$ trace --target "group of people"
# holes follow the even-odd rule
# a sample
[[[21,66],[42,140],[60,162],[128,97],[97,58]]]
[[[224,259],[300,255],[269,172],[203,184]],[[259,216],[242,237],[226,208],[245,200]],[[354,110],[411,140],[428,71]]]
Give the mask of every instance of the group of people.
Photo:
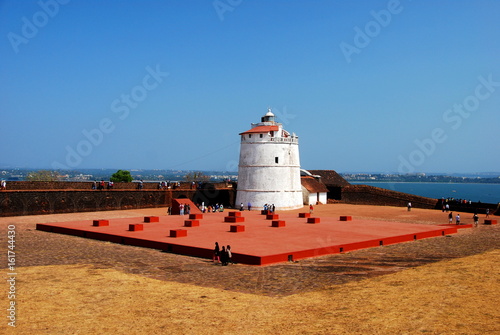
[[[268,211],[271,213],[274,213],[276,209],[275,205],[273,204],[267,204],[267,203],[263,205],[263,210]],[[247,205],[247,210],[250,211],[252,207],[251,203],[249,201]],[[244,211],[244,204],[242,203],[240,203],[240,207],[239,209],[240,211]]]
[[[107,183],[103,180],[99,181],[101,182],[94,181],[92,184],[92,190],[104,190],[104,188],[107,188],[109,190],[113,189],[114,183],[115,182],[109,181]]]
[[[451,203],[451,202],[459,204],[472,204],[472,202],[471,200],[463,199],[457,199],[450,197],[446,198],[442,198],[442,202],[445,203]]]
[[[477,227],[479,222],[479,217],[477,213],[478,212],[474,212],[472,219],[473,217],[474,226]],[[455,217],[455,221],[456,225],[460,225],[461,223],[461,219],[460,214],[457,214]],[[449,224],[452,224],[453,222],[453,212],[449,212],[448,216],[448,220]],[[490,217],[489,216],[489,209],[486,209],[486,218]]]
[[[211,205],[205,206],[204,202],[200,205],[198,205],[199,209],[203,212],[201,213],[211,213],[220,212],[224,212],[224,206],[225,205],[216,203],[215,205]]]
[[[157,187],[159,190],[168,189],[175,189],[180,188],[181,185],[180,182],[175,182],[165,181],[161,181],[163,182],[159,182]]]
[[[189,215],[191,210],[190,204],[185,204],[181,203],[179,206],[179,214],[182,215]]]
[[[233,263],[232,260],[232,254],[230,245],[227,245],[227,247],[223,246],[220,249],[218,242],[215,242],[215,246],[213,252],[213,262],[215,263],[219,263],[223,266],[227,266],[228,264]]]
[[[270,212],[270,213],[274,213],[276,209],[275,205],[273,204],[264,204],[263,208],[266,212],[266,210]]]

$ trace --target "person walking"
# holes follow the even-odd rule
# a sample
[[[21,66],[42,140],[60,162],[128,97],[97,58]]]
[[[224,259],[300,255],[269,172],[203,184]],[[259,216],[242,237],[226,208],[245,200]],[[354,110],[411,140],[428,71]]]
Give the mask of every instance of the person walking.
[[[476,228],[478,225],[479,218],[477,214],[476,213],[473,215],[474,225]]]
[[[452,224],[453,220],[453,212],[450,212],[448,216],[449,220],[449,224]]]
[[[407,206],[407,210],[410,211],[411,211],[412,206],[411,202],[408,202]]]
[[[309,213],[312,214],[313,214],[313,209],[314,209],[312,204],[310,204],[309,209]]]
[[[486,218],[490,217],[489,216],[489,212],[490,212],[489,208],[486,208]]]
[[[457,214],[455,220],[456,218],[456,225],[460,225],[460,214]]]

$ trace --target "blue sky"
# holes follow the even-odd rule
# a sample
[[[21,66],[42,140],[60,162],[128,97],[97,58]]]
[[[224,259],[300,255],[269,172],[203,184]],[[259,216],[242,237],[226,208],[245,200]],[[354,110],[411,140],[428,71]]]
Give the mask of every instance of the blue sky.
[[[0,167],[237,170],[239,150],[239,133],[248,129],[271,107],[286,129],[300,136],[301,167],[308,169],[332,169],[342,172],[466,172],[499,171],[500,41],[500,1],[394,1],[298,1],[288,0],[130,1],[56,0],[22,1],[0,1],[0,114]]]

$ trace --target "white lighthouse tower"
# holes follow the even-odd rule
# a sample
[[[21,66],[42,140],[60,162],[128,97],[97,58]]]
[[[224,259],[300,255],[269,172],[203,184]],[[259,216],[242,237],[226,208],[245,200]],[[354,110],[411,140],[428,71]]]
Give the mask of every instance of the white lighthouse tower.
[[[298,142],[298,138],[295,134],[291,134],[283,128],[281,123],[275,122],[275,115],[269,109],[267,114],[261,118],[261,123],[252,124],[251,129],[240,134],[241,140],[236,201],[236,207],[242,203],[245,207],[250,203],[253,209],[259,210],[263,208],[264,204],[274,204],[277,210],[289,210],[303,207],[303,200],[300,176],[300,166]]]

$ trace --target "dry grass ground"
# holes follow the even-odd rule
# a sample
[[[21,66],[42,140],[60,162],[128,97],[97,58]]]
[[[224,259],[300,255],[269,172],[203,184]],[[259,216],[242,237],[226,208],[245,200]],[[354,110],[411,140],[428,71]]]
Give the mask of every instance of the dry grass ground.
[[[442,237],[324,257],[288,264],[260,268],[242,265],[219,267],[203,260],[149,250],[35,231],[35,222],[49,222],[96,217],[95,212],[61,215],[0,218],[1,234],[7,241],[6,226],[15,223],[18,236],[16,248],[18,264],[16,280],[17,325],[15,329],[8,326],[6,317],[0,328],[0,333],[25,334],[277,334],[500,334],[499,289],[500,240],[498,226],[464,229],[451,238]],[[315,207],[316,215],[347,215],[431,224],[443,222],[444,214],[438,211],[415,210],[408,212],[400,208],[367,206],[326,205]],[[99,213],[99,217],[117,217],[161,214],[161,209]],[[5,294],[3,307],[9,303]],[[9,271],[2,265],[4,276]],[[7,250],[6,243],[2,243],[2,249]]]

